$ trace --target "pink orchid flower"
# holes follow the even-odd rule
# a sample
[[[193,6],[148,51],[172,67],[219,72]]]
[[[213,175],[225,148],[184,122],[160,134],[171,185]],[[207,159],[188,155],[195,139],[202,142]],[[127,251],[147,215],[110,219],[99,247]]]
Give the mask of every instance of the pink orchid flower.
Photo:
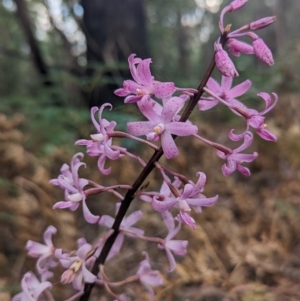
[[[230,139],[234,141],[241,140],[248,131],[250,127],[254,128],[259,136],[265,140],[274,142],[277,141],[277,137],[272,133],[266,129],[266,124],[264,123],[265,117],[263,116],[274,108],[278,101],[278,97],[276,93],[272,93],[274,97],[273,103],[271,97],[269,93],[263,92],[256,94],[261,97],[265,102],[265,109],[259,112],[257,110],[239,107],[232,106],[231,109],[232,109],[245,118],[247,123],[247,127],[244,133],[240,134],[234,134],[232,129],[229,135]]]
[[[139,210],[132,213],[125,218],[123,219],[121,224],[120,229],[121,230],[114,244],[114,246],[109,255],[109,258],[111,258],[117,254],[118,254],[123,244],[124,238],[124,233],[130,236],[130,234],[125,233],[127,232],[122,232],[122,230],[128,230],[138,235],[144,235],[144,230],[139,229],[135,227],[132,227],[132,225],[139,221],[143,216],[143,211]],[[103,215],[99,221],[99,225],[101,225],[111,229],[115,220],[113,217],[107,215]],[[117,203],[116,208],[116,214],[118,211],[121,203]]]
[[[257,158],[259,153],[255,152],[252,154],[245,154],[239,153],[249,147],[252,143],[253,139],[253,135],[251,132],[247,132],[244,136],[244,141],[242,145],[237,148],[233,150],[227,149],[222,150],[218,149],[217,151],[217,155],[222,159],[226,160],[227,162],[222,167],[222,172],[224,176],[228,176],[233,173],[236,169],[242,174],[248,176],[250,176],[250,170],[242,165],[242,163],[247,162],[251,162]]]
[[[164,244],[162,245],[158,245],[159,248],[164,248],[166,252],[170,265],[169,273],[175,270],[176,264],[173,254],[181,256],[185,255],[187,253],[187,249],[188,241],[186,240],[173,240],[172,238],[177,235],[177,234],[181,228],[181,222],[178,223],[177,227],[175,227],[175,224],[174,219],[172,215],[169,211],[166,211],[162,213],[162,215],[165,223],[168,229],[168,234],[164,240]]]
[[[191,124],[192,123],[184,122],[174,121],[178,112],[179,112],[182,107],[184,103],[183,99],[179,97],[172,97],[165,103],[160,115],[155,111],[151,102],[147,101],[143,101],[143,103],[140,107],[141,112],[147,117],[149,121],[132,122],[126,123],[130,133],[137,136],[146,135],[147,139],[156,141],[161,137],[162,148],[167,159],[173,158],[179,155],[179,152],[172,135],[183,136],[189,136],[197,133],[198,129],[196,126]]]
[[[87,140],[83,139],[76,142],[75,145],[85,145],[87,148],[87,153],[91,156],[95,156],[95,157],[99,156],[98,163],[98,167],[102,174],[107,175],[111,172],[111,168],[106,169],[104,166],[107,158],[112,159],[110,160],[115,160],[121,157],[120,150],[112,148],[112,139],[109,134],[113,131],[116,125],[115,121],[110,122],[102,117],[103,109],[108,106],[112,108],[111,104],[105,103],[100,108],[94,107],[91,110],[91,119],[98,133],[91,135],[92,140]],[[94,116],[98,110],[98,118],[99,122],[97,122]]]
[[[151,74],[150,67],[151,59],[147,59],[143,60],[135,57],[135,54],[131,54],[128,59],[130,70],[134,81],[130,80],[126,80],[123,84],[123,88],[117,89],[115,92],[115,94],[122,97],[126,96],[125,103],[133,103],[138,101],[144,98],[149,98],[153,95],[157,97],[162,99],[171,97],[176,90],[174,83],[170,82],[163,83],[158,81],[155,81],[153,76]]]
[[[70,208],[71,211],[75,211],[79,206],[80,202],[82,202],[83,209],[83,213],[86,221],[90,223],[97,223],[99,220],[99,216],[96,216],[91,213],[86,204],[86,196],[83,189],[89,182],[87,179],[79,178],[78,173],[78,169],[82,166],[86,166],[86,163],[81,162],[79,158],[83,158],[84,155],[82,153],[78,153],[73,156],[70,167],[66,164],[62,165],[61,172],[57,179],[53,179],[49,182],[56,186],[58,186],[65,190],[65,200],[56,203],[53,207],[55,209],[59,209]]]
[[[92,266],[96,258],[91,254],[93,247],[89,244],[83,244],[77,251],[75,256],[69,257],[63,256],[60,261],[64,268],[69,268],[61,275],[61,283],[65,284],[66,283],[72,283],[75,290],[81,291],[84,287],[84,283],[92,283],[96,281],[97,277],[90,272],[89,270]]]
[[[53,261],[53,257],[55,249],[52,242],[52,235],[56,233],[57,229],[53,226],[49,226],[44,233],[43,237],[44,239],[45,244],[43,244],[29,240],[26,245],[26,249],[28,250],[28,255],[31,257],[38,258],[36,265],[39,274],[42,274],[48,271],[48,268],[52,268],[57,266],[57,262]]]
[[[163,284],[163,280],[160,276],[159,271],[155,270],[157,271],[152,270],[149,261],[149,257],[147,253],[143,251],[143,255],[146,257],[145,260],[141,261],[139,265],[139,270],[138,268],[137,274],[139,277],[140,282],[143,284],[150,294],[150,300],[153,300],[154,296],[154,292],[152,288],[152,286],[159,286]]]
[[[31,272],[27,272],[23,277],[21,282],[22,292],[16,295],[12,298],[12,301],[38,301],[40,295],[46,290],[52,288],[52,284],[48,281],[40,282],[36,276]]]
[[[251,85],[251,81],[247,80],[233,87],[232,88],[233,77],[222,76],[221,85],[211,77],[210,77],[207,83],[207,88],[212,92],[225,101],[232,105],[239,107],[246,108],[241,102],[236,99],[238,97],[246,93],[250,89]],[[202,97],[198,102],[198,106],[201,111],[204,111],[212,108],[218,104],[219,100],[213,97]]]

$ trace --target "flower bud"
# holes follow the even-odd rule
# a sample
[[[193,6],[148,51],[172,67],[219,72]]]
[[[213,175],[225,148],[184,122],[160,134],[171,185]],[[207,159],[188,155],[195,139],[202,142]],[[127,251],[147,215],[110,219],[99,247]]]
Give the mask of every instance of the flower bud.
[[[222,75],[229,77],[239,76],[237,75],[239,75],[233,63],[229,57],[226,51],[222,50],[218,50],[215,54],[215,60],[217,68],[218,68]]]
[[[229,6],[230,8],[230,10],[228,11],[233,12],[243,7],[247,2],[247,0],[235,0],[231,2]]]
[[[261,38],[257,38],[259,39],[254,40],[252,45],[253,45],[255,55],[262,61],[267,64],[271,66],[274,65],[274,61],[273,58],[272,53],[270,50]]]
[[[249,29],[252,30],[258,30],[263,28],[266,27],[271,24],[276,20],[276,16],[269,16],[271,17],[266,17],[250,23],[249,25]]]
[[[227,43],[228,48],[231,53],[236,56],[240,56],[240,53],[251,54],[255,53],[254,52],[253,46],[235,39],[229,39]]]

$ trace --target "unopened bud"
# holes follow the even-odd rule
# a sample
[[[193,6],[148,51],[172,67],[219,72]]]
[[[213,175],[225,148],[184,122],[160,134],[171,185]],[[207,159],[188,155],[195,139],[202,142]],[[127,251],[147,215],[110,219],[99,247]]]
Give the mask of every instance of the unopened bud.
[[[251,54],[255,53],[254,52],[253,46],[235,39],[229,39],[227,43],[228,48],[231,53],[236,56],[240,56],[240,53]]]
[[[233,12],[243,7],[247,2],[247,0],[235,0],[231,2],[229,6],[230,8],[230,10],[228,11]]]
[[[249,29],[252,30],[258,30],[266,27],[271,24],[276,20],[276,16],[269,16],[271,17],[266,17],[250,23],[249,25]]]
[[[229,77],[239,76],[237,75],[239,75],[233,63],[229,57],[226,51],[222,50],[218,50],[215,54],[215,60],[217,68],[218,68],[222,75]]]
[[[254,40],[252,45],[253,45],[255,55],[262,61],[267,64],[271,66],[274,65],[274,60],[272,54],[272,53],[270,50],[261,38],[257,38],[259,39]]]

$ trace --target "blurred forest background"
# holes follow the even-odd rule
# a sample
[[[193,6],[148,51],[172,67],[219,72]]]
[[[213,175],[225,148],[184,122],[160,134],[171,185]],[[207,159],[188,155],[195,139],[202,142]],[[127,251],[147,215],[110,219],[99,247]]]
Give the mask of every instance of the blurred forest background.
[[[94,227],[86,227],[78,216],[66,211],[52,213],[51,206],[62,197],[62,193],[48,184],[49,179],[57,177],[61,165],[69,161],[74,153],[84,149],[72,146],[77,139],[88,137],[91,127],[89,107],[107,102],[113,103],[115,109],[106,116],[116,120],[124,129],[127,120],[135,117],[134,108],[125,108],[122,99],[114,96],[113,91],[129,76],[127,58],[131,52],[142,58],[152,57],[151,69],[157,80],[175,82],[177,87],[197,87],[213,54],[213,43],[219,34],[217,25],[221,8],[229,2],[220,0],[64,0],[0,0],[0,7],[0,263],[0,300],[6,301],[19,290],[19,282],[23,273],[33,267],[34,262],[27,258],[24,246],[28,239],[39,241],[47,225],[52,224],[58,228],[57,242],[62,242],[66,248],[74,248],[76,239],[85,234],[91,241],[99,231]],[[255,96],[260,91],[279,93],[279,105],[267,118],[268,127],[278,136],[279,143],[263,142],[257,136],[254,147],[261,155],[250,167],[254,175],[247,179],[237,174],[225,179],[220,170],[222,162],[204,146],[180,139],[182,149],[187,155],[175,160],[174,166],[192,176],[201,169],[208,175],[207,196],[220,194],[218,205],[206,209],[197,219],[199,226],[195,232],[185,228],[182,235],[191,239],[188,255],[180,263],[176,272],[166,276],[166,286],[158,290],[157,300],[224,301],[300,300],[300,200],[300,129],[299,125],[300,77],[300,0],[250,0],[244,8],[233,14],[226,15],[225,23],[232,23],[233,29],[264,16],[277,15],[277,20],[273,25],[259,32],[274,54],[275,64],[272,68],[265,66],[253,56],[242,56],[235,60],[240,76],[235,83],[250,78],[254,85],[242,101],[261,107]],[[214,110],[192,116],[208,138],[225,143],[227,134],[233,125],[244,126],[220,105]],[[134,180],[136,167],[126,160],[120,165],[112,163],[113,175],[107,179],[100,176],[97,168],[85,171],[85,175],[106,184],[121,181]],[[112,274],[121,280],[122,270],[134,270],[134,255],[140,254],[145,246],[134,243],[135,252],[130,244],[124,253],[127,260],[111,264]],[[147,208],[149,217],[142,225],[157,235],[161,235],[156,216]],[[126,290],[133,300],[148,300],[138,286]],[[157,267],[166,266],[166,258],[153,247],[148,248],[157,261]],[[57,282],[57,300],[71,295],[70,291],[62,289]],[[113,211],[113,206],[93,205],[92,212]],[[111,300],[100,290],[101,296],[92,300]],[[152,155],[142,147],[139,154],[146,156]],[[138,149],[137,145],[124,142],[126,147]],[[153,178],[150,184],[157,187],[161,184]],[[93,160],[86,158],[87,162],[95,164]],[[220,79],[216,71],[213,77]]]

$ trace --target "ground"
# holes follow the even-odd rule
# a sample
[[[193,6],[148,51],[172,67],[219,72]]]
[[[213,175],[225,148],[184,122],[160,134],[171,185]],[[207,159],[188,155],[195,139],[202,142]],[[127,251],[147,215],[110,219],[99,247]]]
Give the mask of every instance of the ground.
[[[156,300],[189,301],[290,301],[300,300],[299,284],[300,280],[300,184],[300,152],[299,95],[287,94],[280,96],[280,101],[274,112],[267,117],[268,128],[278,136],[278,143],[265,142],[256,135],[254,144],[250,151],[258,151],[259,155],[258,160],[248,165],[252,172],[252,177],[245,177],[236,173],[226,179],[221,172],[222,162],[211,149],[189,138],[176,140],[183,154],[171,164],[173,168],[196,180],[196,172],[201,170],[207,174],[207,183],[204,194],[210,196],[219,195],[218,203],[209,208],[204,208],[202,214],[192,216],[196,219],[197,225],[195,231],[185,226],[177,237],[189,240],[188,253],[184,258],[178,258],[176,272],[167,273],[168,263],[164,253],[154,245],[128,239],[120,256],[107,264],[107,273],[111,279],[118,280],[135,272],[137,261],[142,260],[141,252],[146,249],[150,256],[152,267],[161,271],[165,279],[165,286],[156,289]],[[19,290],[18,285],[22,274],[30,269],[34,270],[34,261],[26,256],[24,247],[28,239],[39,241],[47,225],[53,224],[59,229],[54,243],[72,251],[76,239],[84,234],[91,242],[100,232],[96,226],[87,227],[79,216],[66,210],[55,212],[51,209],[53,204],[62,197],[61,191],[51,186],[48,181],[59,174],[59,166],[71,158],[59,147],[50,157],[38,159],[24,148],[23,143],[26,137],[22,132],[22,124],[26,121],[21,114],[10,117],[0,115],[0,161],[1,167],[0,193],[1,197],[0,210],[0,299],[6,301]],[[96,167],[82,174],[104,184],[121,182],[130,184],[137,174],[139,167],[126,158],[118,162],[111,162],[112,174],[107,180],[100,175]],[[202,134],[221,143],[227,141],[227,133],[232,124],[222,124],[221,113],[217,111],[201,120],[197,120]],[[139,226],[143,227],[148,235],[164,236],[166,232],[159,216],[146,204],[136,200],[133,205],[134,209],[141,208],[146,214]],[[114,201],[98,202],[95,198],[88,203],[93,213],[113,213]],[[139,285],[132,285],[123,289],[134,300],[148,300],[147,292]],[[71,295],[71,288],[66,290],[60,286],[58,277],[54,286],[56,301]],[[91,300],[111,300],[103,290],[99,290]],[[158,175],[149,178],[150,187],[160,187]],[[139,155],[146,157],[151,154],[142,148]],[[96,163],[93,159],[85,158],[88,163]],[[170,164],[170,161],[162,160],[161,163]],[[218,121],[212,123],[215,117]]]

